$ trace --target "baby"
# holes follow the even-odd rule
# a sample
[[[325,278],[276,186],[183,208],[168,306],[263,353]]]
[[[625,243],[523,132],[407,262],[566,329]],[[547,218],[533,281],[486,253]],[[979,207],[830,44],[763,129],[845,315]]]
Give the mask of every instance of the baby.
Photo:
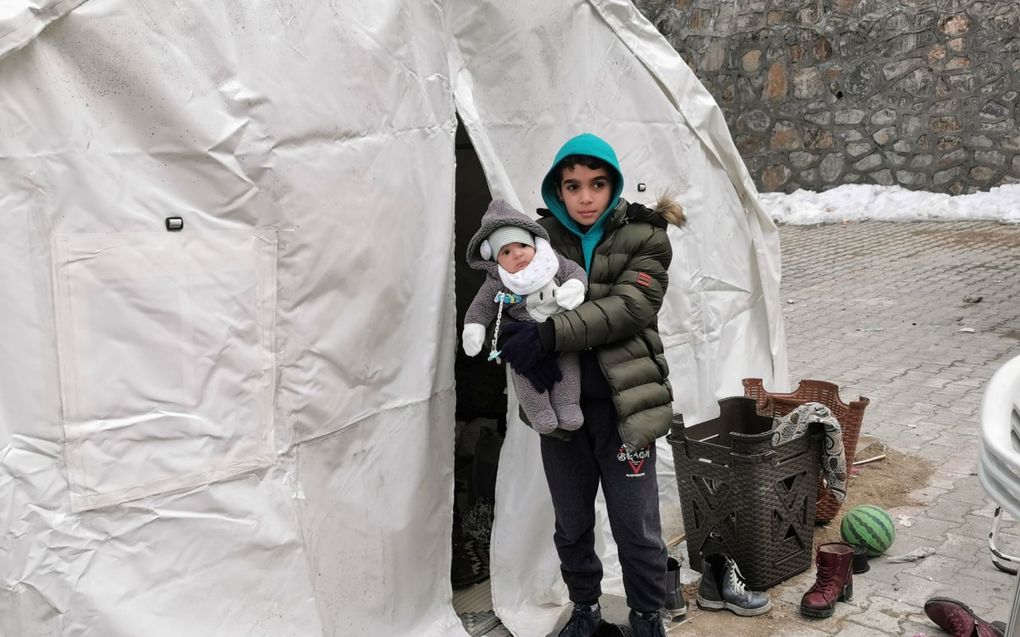
[[[481,351],[487,327],[495,319],[497,337],[504,307],[510,317],[518,321],[542,322],[557,312],[574,309],[585,300],[586,276],[582,267],[556,253],[550,245],[548,233],[537,223],[501,200],[494,200],[482,217],[481,226],[469,242],[467,256],[469,267],[486,272],[487,278],[467,310],[462,338],[465,353],[472,357]],[[516,392],[529,425],[540,433],[549,434],[558,428],[570,431],[578,429],[584,420],[579,406],[580,376],[577,353],[560,353],[559,364],[562,377],[547,393],[542,392],[524,377],[513,371],[512,376]],[[489,359],[496,358],[499,353],[494,346]]]

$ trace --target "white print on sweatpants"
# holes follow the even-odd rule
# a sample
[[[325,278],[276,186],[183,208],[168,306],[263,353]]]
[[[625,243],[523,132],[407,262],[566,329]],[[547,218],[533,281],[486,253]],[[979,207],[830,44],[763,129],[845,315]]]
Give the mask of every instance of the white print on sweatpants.
[[[644,464],[651,454],[650,445],[635,451],[628,451],[625,446],[621,446],[618,451],[617,459],[622,462],[627,462],[632,472],[626,474],[626,477],[631,478],[643,477],[645,474],[642,470]]]

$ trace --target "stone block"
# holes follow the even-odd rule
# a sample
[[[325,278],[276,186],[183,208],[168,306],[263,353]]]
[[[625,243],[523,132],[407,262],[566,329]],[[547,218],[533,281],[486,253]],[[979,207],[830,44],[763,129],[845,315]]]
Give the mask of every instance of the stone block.
[[[1010,108],[996,102],[986,102],[978,114],[983,120],[998,120],[1006,118],[1010,115]]]
[[[806,127],[804,134],[804,147],[811,149],[827,149],[832,147],[833,143],[833,139],[831,131],[825,128]]]
[[[967,69],[972,66],[972,62],[970,58],[965,56],[958,57],[954,57],[945,64],[945,70],[949,71]]]
[[[817,159],[817,155],[801,151],[797,151],[790,153],[790,162],[795,168],[802,169],[806,168],[814,164]]]
[[[905,153],[910,152],[914,149],[911,144],[905,140],[899,139],[894,142],[892,148],[899,153]]]
[[[764,149],[764,139],[762,135],[748,134],[739,134],[734,137],[734,142],[738,150],[742,156],[751,155],[760,152]]]
[[[878,145],[883,146],[890,142],[896,134],[896,126],[888,126],[880,129],[873,133],[872,138]]]
[[[934,76],[930,68],[917,68],[903,76],[903,77],[896,81],[895,87],[915,97],[923,97],[931,95],[934,81]]]
[[[965,38],[959,37],[948,40],[947,44],[950,50],[957,52],[962,52],[965,48]]]
[[[817,168],[810,168],[800,172],[798,176],[801,181],[809,185],[815,185],[818,183],[818,179],[819,173]]]
[[[801,148],[802,143],[800,132],[792,122],[786,121],[779,121],[773,128],[772,136],[769,145],[772,150],[793,150]]]
[[[795,71],[793,78],[794,96],[800,99],[808,99],[816,97],[824,93],[825,87],[820,71],[815,66]]]
[[[792,173],[785,165],[778,164],[767,167],[762,173],[762,183],[766,191],[774,192],[779,190],[789,179]]]
[[[883,151],[883,154],[887,162],[894,167],[898,167],[903,165],[907,161],[908,157],[894,152],[887,151]]]
[[[926,122],[921,117],[913,116],[903,117],[900,123],[901,129],[906,136],[913,137],[922,133],[926,128]],[[925,109],[928,107],[925,103]]]
[[[931,117],[929,120],[929,128],[935,132],[940,132],[959,131],[963,129],[958,119],[954,116],[942,116],[940,117]]]
[[[928,168],[932,166],[934,162],[933,156],[928,154],[915,155],[910,161],[909,165],[911,168],[920,169]]]
[[[929,111],[929,114],[934,115],[952,115],[958,113],[960,109],[960,101],[956,99],[950,98],[934,103]]]
[[[832,111],[827,110],[804,114],[804,119],[809,122],[822,126],[827,126],[831,124],[832,120]]]
[[[736,130],[743,131],[747,130],[757,132],[763,132],[767,130],[772,122],[768,114],[761,110],[757,109],[752,109],[740,114],[737,119]]]
[[[839,138],[846,142],[851,142],[860,141],[865,139],[864,135],[857,129],[845,129],[847,130],[838,131]]]
[[[858,109],[847,109],[845,110],[837,110],[834,115],[836,124],[847,124],[852,125],[859,124],[864,118],[866,114],[865,111]]]
[[[975,91],[977,87],[977,79],[975,75],[971,73],[960,73],[962,74],[952,75],[943,78],[949,85],[950,92],[955,91],[965,93],[970,93]]]
[[[937,44],[930,47],[927,54],[927,59],[929,64],[940,66],[947,56],[946,48],[943,45]]]
[[[926,179],[926,175],[920,172],[901,170],[896,170],[896,179],[899,183],[907,186],[920,187],[925,185]]]
[[[848,94],[860,97],[864,97],[869,95],[873,92],[878,72],[874,63],[866,60],[847,73],[844,83],[844,89]]]
[[[976,166],[969,171],[969,177],[976,182],[983,183],[990,181],[996,172],[996,169],[985,166]]]
[[[969,30],[971,23],[970,18],[966,15],[957,15],[943,18],[940,22],[939,30],[948,36],[953,37],[961,35]]]
[[[941,151],[948,151],[957,148],[963,143],[963,139],[961,137],[954,135],[946,135],[939,137],[936,144],[936,148]]]
[[[1012,117],[998,122],[982,122],[979,127],[979,131],[1002,134],[1007,134],[1015,132],[1017,129],[1017,123]]]
[[[895,182],[893,178],[892,173],[888,168],[870,173],[871,178],[876,184],[889,186],[894,184]]]
[[[968,155],[967,151],[963,148],[959,148],[941,156],[936,163],[936,168],[946,168],[960,163],[966,160]]]
[[[744,53],[741,60],[743,70],[748,73],[755,73],[760,67],[762,53],[760,49],[753,49]]]
[[[789,47],[789,59],[791,64],[796,64],[802,61],[804,57],[804,50],[802,46],[798,44],[794,44]]]
[[[897,113],[894,109],[888,108],[884,108],[873,113],[870,119],[871,123],[878,126],[882,126],[890,124],[896,121],[897,117]]]
[[[877,153],[873,153],[856,162],[853,167],[857,170],[863,172],[869,171],[880,166],[883,160],[881,155]]]
[[[1020,176],[1020,155],[1013,157],[1011,164],[1011,170],[1014,175]]]
[[[775,61],[769,67],[763,92],[763,99],[774,101],[782,98],[787,95],[787,74],[785,66],[779,61]]]
[[[1006,157],[1003,153],[992,150],[979,150],[974,152],[974,159],[978,162],[994,166],[1001,167],[1005,165]]]
[[[891,80],[900,76],[905,73],[925,64],[924,60],[920,58],[907,58],[909,59],[899,60],[885,64],[882,69],[883,74],[887,80]]]
[[[938,186],[944,185],[963,176],[965,172],[965,168],[957,166],[949,169],[936,172],[933,176],[933,183]]]
[[[847,153],[851,156],[855,158],[863,155],[871,150],[873,146],[869,143],[851,143],[846,146]]]
[[[845,161],[842,155],[838,153],[832,153],[825,156],[820,163],[819,168],[821,178],[826,182],[833,182],[842,174],[845,168]]]
[[[789,101],[782,104],[779,108],[779,116],[792,119],[798,119],[802,111],[802,106],[800,102],[796,101]]]
[[[814,42],[812,49],[816,60],[819,61],[823,61],[827,60],[832,56],[833,50],[831,44],[827,38],[823,36],[819,36]]]

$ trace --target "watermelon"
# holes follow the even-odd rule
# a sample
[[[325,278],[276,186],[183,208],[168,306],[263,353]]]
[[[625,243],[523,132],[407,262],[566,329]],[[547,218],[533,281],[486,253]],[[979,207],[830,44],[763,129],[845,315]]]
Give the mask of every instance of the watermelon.
[[[870,556],[874,557],[883,553],[892,545],[895,538],[895,530],[891,516],[882,508],[872,505],[859,505],[850,509],[844,514],[840,528],[841,536],[847,543],[864,547]]]

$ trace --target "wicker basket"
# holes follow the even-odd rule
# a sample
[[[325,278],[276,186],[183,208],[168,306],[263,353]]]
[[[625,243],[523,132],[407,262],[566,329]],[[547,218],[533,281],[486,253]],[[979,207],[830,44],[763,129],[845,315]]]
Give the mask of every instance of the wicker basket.
[[[771,393],[765,390],[761,378],[748,378],[743,380],[745,397],[754,398],[760,413],[778,416],[785,415],[805,402],[818,402],[828,407],[841,425],[843,442],[848,472],[853,463],[861,428],[864,410],[869,403],[869,398],[861,397],[847,405],[839,397],[838,386],[830,382],[815,380],[801,380],[796,392],[788,393]],[[841,504],[832,496],[819,475],[816,510],[816,522],[826,523],[834,519],[840,510]]]
[[[812,424],[807,435],[775,447],[771,443],[772,418],[757,415],[754,400],[738,396],[720,400],[720,417],[685,428],[681,416],[675,415],[669,441],[672,447],[691,568],[701,571],[702,555],[718,550],[732,555],[750,589],[763,590],[807,569],[811,564],[815,513],[815,497],[822,432],[820,423]]]

